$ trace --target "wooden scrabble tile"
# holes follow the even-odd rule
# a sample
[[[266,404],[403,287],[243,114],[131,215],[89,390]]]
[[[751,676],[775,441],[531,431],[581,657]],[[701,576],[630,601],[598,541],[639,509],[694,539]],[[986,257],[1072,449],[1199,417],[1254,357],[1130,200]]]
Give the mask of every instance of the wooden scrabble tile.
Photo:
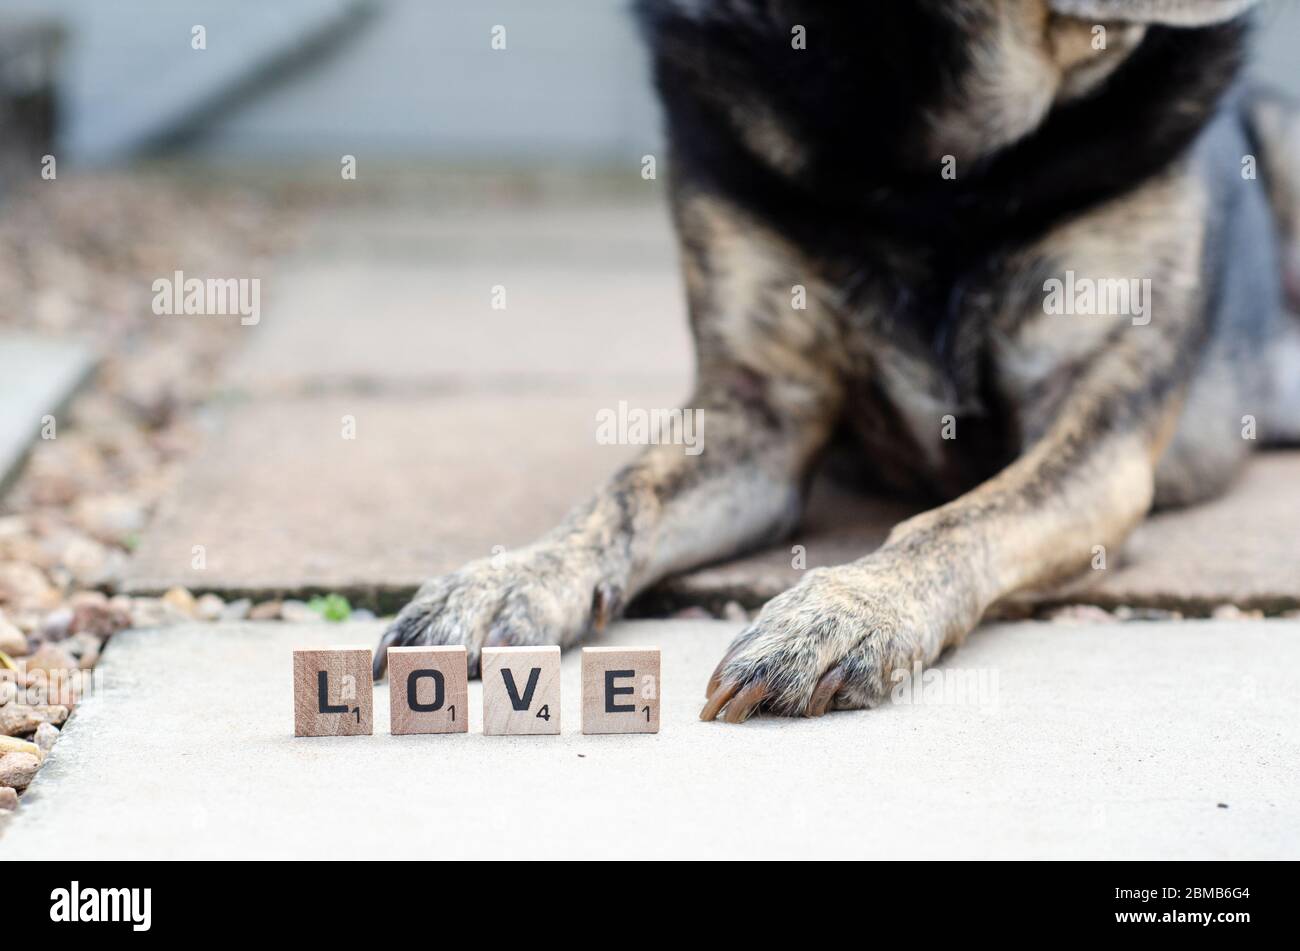
[[[582,682],[582,733],[589,734],[632,733],[658,733],[660,721],[660,692],[661,654],[658,648],[591,647],[583,649],[581,666]]]
[[[372,651],[367,648],[336,648],[293,651],[295,736],[370,735],[373,728],[373,710]]]
[[[395,735],[441,733],[462,733],[468,731],[468,695],[467,650],[464,645],[454,646],[393,647],[387,649],[390,690],[390,713],[391,733]]]
[[[519,734],[560,734],[560,650],[558,646],[541,647],[504,647],[483,649],[481,663],[483,690],[484,733],[488,735]]]

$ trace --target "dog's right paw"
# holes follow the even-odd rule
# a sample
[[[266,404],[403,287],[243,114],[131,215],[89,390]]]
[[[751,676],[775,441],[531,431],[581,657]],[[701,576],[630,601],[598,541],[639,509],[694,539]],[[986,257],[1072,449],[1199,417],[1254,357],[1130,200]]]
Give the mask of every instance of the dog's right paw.
[[[470,675],[477,677],[481,648],[497,646],[554,645],[566,646],[603,627],[617,610],[622,596],[616,587],[603,581],[587,552],[556,546],[535,546],[515,552],[505,553],[471,563],[456,572],[428,581],[395,619],[380,640],[374,659],[374,673],[377,680],[386,672],[388,647],[436,645],[466,645]]]

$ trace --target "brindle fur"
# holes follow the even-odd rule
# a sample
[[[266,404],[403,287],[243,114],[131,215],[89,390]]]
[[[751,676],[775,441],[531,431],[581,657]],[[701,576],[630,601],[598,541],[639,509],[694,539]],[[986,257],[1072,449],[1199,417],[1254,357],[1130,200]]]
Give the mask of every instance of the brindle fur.
[[[759,709],[794,716],[875,705],[888,695],[894,674],[958,644],[997,600],[1084,569],[1096,545],[1116,547],[1155,504],[1190,503],[1226,486],[1247,452],[1241,417],[1254,414],[1268,437],[1294,438],[1300,428],[1300,389],[1275,355],[1297,327],[1282,305],[1285,247],[1294,255],[1300,218],[1299,122],[1281,101],[1240,87],[1244,23],[1216,20],[1216,3],[1239,8],[1240,0],[1132,0],[1133,22],[1107,21],[1107,50],[1093,50],[1094,21],[1055,13],[1049,0],[935,0],[832,6],[812,0],[639,0],[668,119],[674,169],[672,194],[698,360],[697,388],[687,405],[705,412],[705,452],[689,457],[678,447],[652,446],[558,528],[531,546],[429,582],[383,637],[375,667],[389,644],[466,643],[474,667],[482,645],[574,642],[614,617],[633,596],[667,575],[781,538],[797,524],[807,484],[828,444],[844,431],[856,435],[877,484],[947,501],[896,527],[883,547],[848,565],[810,571],[799,585],[770,601],[730,648],[710,683],[703,717],[741,721]],[[1072,272],[1088,279],[1151,279],[1150,325],[1109,317],[1046,315],[1043,282]],[[1110,0],[1055,0],[1077,14],[1095,3],[1114,16]],[[1242,178],[1244,155],[1261,158],[1261,179]],[[807,49],[791,48],[792,25],[806,27]],[[807,309],[791,307],[793,285],[806,287]],[[1175,10],[1183,27],[1161,25],[1161,10]],[[940,175],[946,156],[956,160],[956,180]],[[942,438],[947,416],[956,420],[956,439]]]

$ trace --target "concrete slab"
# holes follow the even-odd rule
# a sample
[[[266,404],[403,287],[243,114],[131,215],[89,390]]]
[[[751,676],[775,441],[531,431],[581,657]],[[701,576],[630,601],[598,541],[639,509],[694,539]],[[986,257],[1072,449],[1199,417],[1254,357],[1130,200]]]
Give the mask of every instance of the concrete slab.
[[[1300,452],[1292,451],[1257,455],[1226,496],[1189,509],[1154,514],[1141,526],[1124,549],[1121,564],[1105,572],[1096,572],[1074,587],[1053,594],[1068,601],[1078,589],[1087,592],[1077,599],[1108,606],[1124,604],[1177,609],[1189,614],[1206,614],[1218,605],[1228,603],[1272,613],[1300,609]]]
[[[43,415],[58,413],[94,368],[93,351],[85,343],[26,335],[3,334],[0,338],[0,491],[4,490],[20,468],[32,441],[40,435]]]
[[[100,666],[104,688],[83,703],[0,841],[5,859],[246,858],[764,858],[1295,858],[1300,842],[1300,624],[1286,622],[1105,625],[1015,624],[983,628],[941,666],[950,678],[983,675],[983,690],[963,703],[897,703],[813,721],[763,718],[739,727],[697,721],[703,683],[738,626],[720,622],[641,622],[616,625],[601,643],[659,645],[663,651],[663,729],[658,735],[580,736],[577,652],[565,655],[562,733],[554,737],[488,737],[481,734],[480,684],[472,684],[470,734],[396,737],[387,734],[387,686],[377,689],[374,737],[296,739],[292,735],[291,651],[295,646],[373,645],[379,625],[209,625],[126,633],[112,641]]]
[[[446,264],[498,262],[510,266],[525,260],[534,265],[583,265],[591,269],[677,270],[677,242],[661,188],[637,180],[639,196],[629,195],[625,179],[588,174],[575,175],[576,181],[549,182],[545,176],[460,175],[440,167],[437,180],[403,187],[401,169],[384,170],[385,181],[396,179],[394,196],[377,195],[363,203],[319,210],[308,250],[311,259],[339,263],[366,260],[394,266],[438,267]]]
[[[177,585],[257,597],[335,589],[394,610],[424,578],[490,552],[494,545],[517,546],[543,533],[635,450],[595,446],[590,423],[595,410],[618,404],[673,407],[689,393],[692,357],[671,231],[664,206],[623,196],[568,203],[528,194],[526,186],[502,179],[500,196],[479,188],[480,206],[427,198],[399,208],[341,207],[321,215],[309,250],[265,284],[263,315],[225,381],[232,395],[262,403],[241,405],[148,533],[126,580],[127,590],[150,592]],[[1260,458],[1225,500],[1148,520],[1109,567],[1063,589],[1020,599],[1014,604],[1071,601],[1164,608],[1205,615],[1224,602],[1276,614],[1300,607],[1300,494],[1300,452]],[[729,600],[755,607],[799,580],[804,568],[842,563],[871,552],[912,508],[903,503],[866,497],[820,483],[803,527],[793,538],[753,556],[672,578],[634,609],[650,615],[697,603],[719,610]],[[354,444],[337,439],[338,418],[362,413],[370,420]],[[191,568],[194,545],[206,546],[207,568]],[[506,288],[506,309],[492,309],[492,287]]]
[[[480,390],[559,380],[671,380],[685,388],[693,366],[682,293],[672,270],[604,272],[579,265],[540,267],[534,264],[466,264],[453,267],[389,266],[369,262],[303,266],[278,277],[273,298],[269,288],[260,325],[248,328],[250,343],[231,371],[230,386],[257,394],[360,387],[398,389],[426,386]],[[504,288],[505,310],[492,309],[496,286]]]
[[[1300,452],[1276,452],[1255,457],[1227,496],[1192,508],[1155,514],[1139,527],[1121,552],[1112,557],[1107,571],[1093,572],[1061,588],[1017,598],[1011,607],[1045,603],[1090,603],[1108,607],[1123,605],[1177,610],[1193,616],[1209,614],[1217,605],[1230,604],[1275,614],[1300,608],[1300,476]],[[893,525],[916,511],[905,504],[860,496],[828,482],[816,485],[803,527],[788,541],[739,560],[705,568],[669,580],[654,594],[653,605],[703,604],[717,608],[732,599],[752,608],[798,582],[804,571],[793,565],[796,545],[802,547],[806,569],[832,565],[862,557],[880,545]]]
[[[345,210],[319,219],[310,252],[266,284],[261,323],[247,329],[250,344],[229,375],[230,386],[258,394],[364,387],[395,389],[429,386],[484,390],[560,380],[668,380],[685,388],[691,377],[693,357],[673,239],[663,206],[624,202],[574,209],[525,205],[473,214],[455,210],[385,216]]]
[[[423,580],[473,559],[530,542],[553,525],[639,450],[632,446],[600,445],[596,443],[596,412],[628,398],[633,406],[673,406],[683,397],[679,391],[620,386],[607,389],[411,399],[360,396],[266,401],[233,407],[223,426],[192,464],[179,490],[164,502],[127,570],[123,588],[138,593],[161,591],[178,584],[197,590],[266,597],[287,592],[339,591],[384,610],[395,610]],[[355,418],[356,439],[343,439],[344,417]],[[195,567],[195,546],[202,546],[203,566]]]
[[[425,578],[491,553],[494,546],[517,547],[545,532],[637,451],[637,447],[596,445],[595,413],[624,399],[643,407],[676,406],[684,391],[646,382],[633,387],[539,389],[522,383],[518,392],[411,397],[356,395],[303,400],[279,399],[237,405],[191,469],[178,494],[165,501],[125,573],[124,590],[155,594],[175,585],[239,596],[267,597],[335,590],[385,610],[395,610]],[[1111,567],[1056,590],[1019,598],[1010,606],[1070,602],[1162,608],[1199,616],[1226,602],[1275,613],[1300,608],[1300,496],[1300,452],[1261,455],[1227,497],[1189,510],[1157,514],[1142,525]],[[635,608],[651,615],[694,604],[719,609],[731,600],[753,608],[801,579],[804,569],[843,563],[873,550],[912,509],[905,503],[860,495],[824,480],[816,485],[804,526],[788,541],[750,556],[669,579]],[[340,438],[344,416],[357,418],[357,439]],[[204,567],[194,568],[195,545],[203,545]]]

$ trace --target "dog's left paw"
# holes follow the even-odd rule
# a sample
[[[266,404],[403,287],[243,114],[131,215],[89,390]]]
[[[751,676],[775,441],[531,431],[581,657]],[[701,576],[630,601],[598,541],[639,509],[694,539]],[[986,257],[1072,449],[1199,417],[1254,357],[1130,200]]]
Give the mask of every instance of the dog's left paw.
[[[938,657],[953,620],[909,586],[916,576],[898,569],[892,559],[877,558],[841,567],[811,570],[802,582],[770,601],[750,626],[737,637],[708,684],[702,719],[711,721],[720,715],[728,722],[740,723],[759,710],[789,716],[820,716],[829,710],[875,707],[889,695],[894,670],[909,670],[916,661],[927,663]]]

